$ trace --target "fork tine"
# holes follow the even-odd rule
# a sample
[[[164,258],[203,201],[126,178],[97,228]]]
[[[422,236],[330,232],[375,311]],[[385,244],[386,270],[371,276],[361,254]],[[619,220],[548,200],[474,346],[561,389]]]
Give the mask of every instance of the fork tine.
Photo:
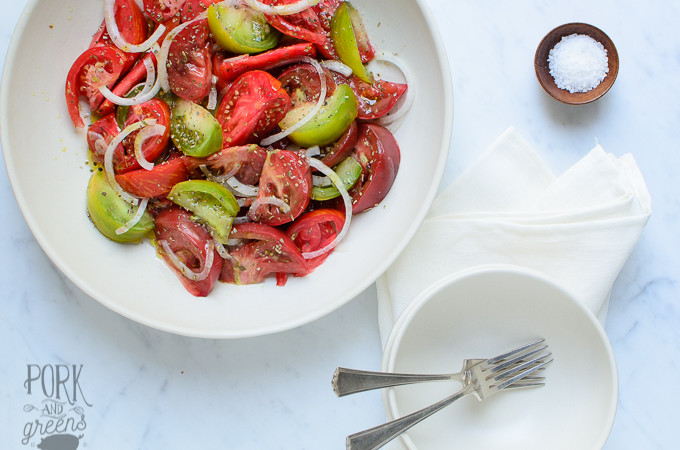
[[[508,378],[504,378],[501,383],[495,386],[496,389],[500,390],[505,388],[513,384],[539,369],[539,368],[544,367],[551,363],[553,360],[552,358],[546,361],[540,361],[538,365],[534,365],[515,375]]]
[[[513,357],[522,352],[538,345],[546,340],[542,338],[535,341],[517,348],[509,351],[505,353],[489,359],[486,361],[490,364],[495,364],[504,360],[510,357]]]
[[[547,344],[536,349],[532,349],[528,351],[516,354],[513,358],[509,360],[505,359],[494,365],[493,364],[492,371],[497,372],[510,368],[520,367],[521,365],[526,363],[527,359],[535,355],[539,354],[548,348]]]
[[[537,365],[542,362],[547,358],[551,357],[552,353],[548,351],[547,353],[536,356],[532,359],[510,367],[503,367],[503,363],[497,367],[493,367],[489,369],[490,374],[485,378],[489,379],[492,378],[496,381],[505,379],[529,368],[533,368],[537,371],[540,366]]]

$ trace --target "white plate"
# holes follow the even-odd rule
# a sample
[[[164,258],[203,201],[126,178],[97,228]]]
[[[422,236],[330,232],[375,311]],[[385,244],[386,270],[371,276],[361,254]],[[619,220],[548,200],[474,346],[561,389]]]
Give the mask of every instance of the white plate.
[[[497,449],[522,449],[581,450],[600,449],[607,439],[613,423],[617,405],[618,381],[613,353],[603,328],[592,313],[563,290],[535,273],[515,267],[487,267],[452,276],[433,286],[417,298],[400,317],[389,337],[383,362],[383,370],[401,372],[445,373],[460,371],[464,358],[491,357],[543,336],[552,350],[555,361],[545,370],[546,386],[539,388],[501,392],[481,402],[469,395],[420,423],[401,436],[403,444],[410,450]],[[460,389],[460,383],[427,383],[386,390],[383,397],[389,419],[397,418],[433,403]]]
[[[219,284],[207,299],[196,299],[187,293],[172,273],[156,257],[153,248],[147,244],[130,246],[112,243],[98,233],[85,216],[85,191],[90,174],[85,138],[74,131],[67,112],[64,97],[64,81],[71,64],[86,47],[103,17],[103,0],[31,0],[19,22],[8,52],[0,93],[0,123],[6,168],[19,206],[36,239],[53,262],[81,289],[110,309],[146,325],[184,335],[217,338],[233,338],[267,334],[299,326],[323,316],[355,297],[377,279],[406,245],[426,214],[441,180],[449,149],[452,122],[453,104],[448,63],[433,19],[418,0],[357,0],[353,3],[362,14],[375,48],[397,53],[412,68],[417,96],[412,109],[396,136],[402,151],[401,168],[391,192],[379,207],[355,218],[348,236],[329,259],[310,276],[290,279],[286,287],[276,287],[271,280],[261,285],[242,287]]]

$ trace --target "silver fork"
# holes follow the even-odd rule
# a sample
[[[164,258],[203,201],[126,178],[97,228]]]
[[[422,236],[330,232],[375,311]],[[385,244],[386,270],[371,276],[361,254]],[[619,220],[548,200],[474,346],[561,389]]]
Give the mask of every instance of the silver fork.
[[[371,450],[379,448],[416,424],[468,394],[472,393],[480,401],[508,387],[548,365],[552,360],[547,344],[541,345],[539,349],[532,348],[536,343],[528,344],[532,349],[528,352],[521,350],[528,346],[522,347],[471,366],[465,373],[463,383],[464,387],[456,393],[432,405],[403,417],[369,429],[348,436],[346,442],[346,449],[351,450]],[[537,382],[537,386],[543,385],[543,382]]]
[[[413,374],[367,371],[338,367],[333,376],[332,385],[336,395],[340,397],[360,392],[388,387],[424,382],[439,381],[456,381],[463,382],[467,371],[473,366],[482,363],[486,367],[490,364],[494,364],[515,356],[521,351],[527,357],[543,350],[543,338],[490,359],[467,359],[463,361],[463,365],[460,372],[448,374]],[[527,376],[510,386],[514,388],[540,386],[545,377]]]

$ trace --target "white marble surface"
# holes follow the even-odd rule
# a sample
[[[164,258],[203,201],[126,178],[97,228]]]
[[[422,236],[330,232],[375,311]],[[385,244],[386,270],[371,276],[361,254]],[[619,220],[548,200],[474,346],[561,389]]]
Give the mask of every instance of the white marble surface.
[[[598,142],[617,155],[632,152],[645,176],[653,201],[653,214],[637,246],[614,285],[607,328],[616,355],[620,381],[619,405],[616,420],[605,449],[675,449],[680,441],[678,369],[680,358],[680,213],[678,170],[680,161],[680,4],[673,0],[657,0],[489,1],[426,0],[439,24],[451,64],[455,102],[453,138],[443,186],[455,179],[508,125],[515,125],[558,173],[577,161]],[[32,236],[16,204],[4,170],[0,176],[0,203],[4,218],[0,240],[2,305],[0,309],[0,449],[32,448],[39,440],[21,445],[25,424],[32,416],[24,408],[31,400],[26,391],[27,365],[83,364],[78,383],[91,406],[85,405],[86,426],[80,449],[178,449],[182,448],[295,449],[342,449],[346,435],[385,420],[379,393],[336,399],[329,385],[335,366],[378,369],[381,355],[376,320],[376,295],[374,286],[337,311],[309,325],[273,336],[227,341],[189,339],[149,329],[116,315],[82,293],[52,265]],[[531,66],[536,45],[552,27],[572,21],[590,22],[607,32],[617,45],[621,61],[619,77],[611,91],[600,101],[585,107],[562,106],[542,92]],[[27,0],[3,1],[0,23],[0,61],[4,61],[13,28]]]

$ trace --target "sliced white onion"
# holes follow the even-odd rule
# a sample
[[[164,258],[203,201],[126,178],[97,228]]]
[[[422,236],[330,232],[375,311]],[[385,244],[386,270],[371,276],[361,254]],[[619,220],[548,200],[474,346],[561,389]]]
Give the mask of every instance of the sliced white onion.
[[[416,94],[416,84],[409,68],[407,64],[395,55],[393,54],[382,51],[375,57],[373,61],[383,61],[391,64],[398,68],[402,73],[408,87],[404,95],[403,101],[401,101],[395,106],[396,110],[391,112],[376,121],[382,125],[388,125],[402,118],[410,109],[413,104]]]
[[[161,47],[158,56],[158,70],[161,87],[164,91],[169,92],[170,89],[167,71],[167,63],[170,46],[179,32],[180,32],[188,26],[194,23],[204,19],[207,17],[207,10],[191,20],[179,25],[171,30],[166,36]]]
[[[123,51],[131,53],[144,52],[150,49],[159,39],[165,31],[165,26],[159,25],[153,34],[146,40],[140,44],[132,44],[126,41],[120,32],[117,24],[115,20],[115,11],[114,6],[115,0],[105,0],[104,5],[104,11],[106,27],[108,33],[113,43]]]
[[[256,211],[261,205],[270,204],[279,208],[283,214],[287,214],[290,210],[290,206],[286,202],[279,198],[274,196],[266,196],[264,197],[255,199],[250,207],[252,211]]]
[[[321,86],[318,100],[314,107],[299,121],[294,124],[287,129],[263,139],[260,144],[263,148],[286,137],[303,126],[313,118],[319,111],[326,100],[327,86],[325,75],[322,68],[315,59],[308,57],[301,57],[300,60],[311,64],[316,70],[320,78],[320,82]]]
[[[137,224],[141,219],[145,211],[148,204],[148,199],[144,197],[141,201],[134,216],[122,226],[115,230],[115,233],[118,235],[124,234]]]
[[[121,106],[132,106],[147,102],[156,96],[160,90],[160,77],[156,77],[156,70],[151,59],[144,59],[144,64],[147,70],[147,79],[141,92],[135,96],[130,98],[122,97],[115,94],[104,85],[99,88],[100,92],[110,101],[115,104]]]
[[[234,194],[241,197],[256,197],[259,191],[259,186],[249,185],[242,183],[232,176],[226,180],[226,187]]]
[[[233,258],[228,252],[225,248],[222,243],[216,240],[213,240],[215,251],[216,249],[218,253],[223,259],[232,260],[233,260]]]
[[[317,156],[321,154],[320,147],[317,145],[310,147],[306,150],[306,156],[309,158],[313,156]],[[290,146],[288,149],[291,150]]]
[[[162,135],[166,130],[166,126],[159,124],[155,124],[142,128],[135,138],[134,149],[135,156],[141,167],[147,170],[152,170],[154,166],[153,163],[145,159],[142,153],[142,146],[150,137]]]
[[[113,167],[113,160],[114,152],[118,145],[131,133],[143,127],[156,124],[156,119],[149,119],[131,124],[124,129],[109,143],[104,156],[104,167],[109,183],[116,192],[125,200],[136,205],[138,202],[138,198],[125,192],[115,179],[115,173]]]
[[[323,186],[330,185],[332,182],[328,176],[321,176],[313,175],[312,177],[314,186]]]
[[[320,0],[301,0],[295,3],[271,6],[263,3],[257,0],[242,0],[252,8],[265,14],[274,15],[290,15],[298,13],[318,4]]]
[[[340,193],[343,199],[345,208],[345,221],[341,230],[337,235],[336,238],[324,247],[315,251],[302,253],[302,256],[306,259],[311,259],[324,254],[336,247],[341,240],[346,236],[351,222],[352,214],[352,209],[351,198],[346,190],[342,181],[338,175],[331,169],[324,164],[320,160],[313,158],[309,158],[309,165],[329,177],[336,186]]]
[[[324,60],[319,63],[323,68],[339,73],[346,77],[350,77],[354,71],[350,67],[340,61],[336,60]]]
[[[207,278],[212,268],[214,260],[214,252],[215,246],[213,240],[208,241],[206,245],[206,256],[203,268],[200,272],[195,272],[183,263],[172,250],[166,240],[159,240],[158,242],[173,264],[185,277],[193,281],[200,281]]]
[[[218,79],[217,76],[213,75],[212,77],[211,84],[211,88],[209,94],[207,108],[209,110],[215,110],[215,109],[217,105],[217,97],[218,95],[216,85]]]

